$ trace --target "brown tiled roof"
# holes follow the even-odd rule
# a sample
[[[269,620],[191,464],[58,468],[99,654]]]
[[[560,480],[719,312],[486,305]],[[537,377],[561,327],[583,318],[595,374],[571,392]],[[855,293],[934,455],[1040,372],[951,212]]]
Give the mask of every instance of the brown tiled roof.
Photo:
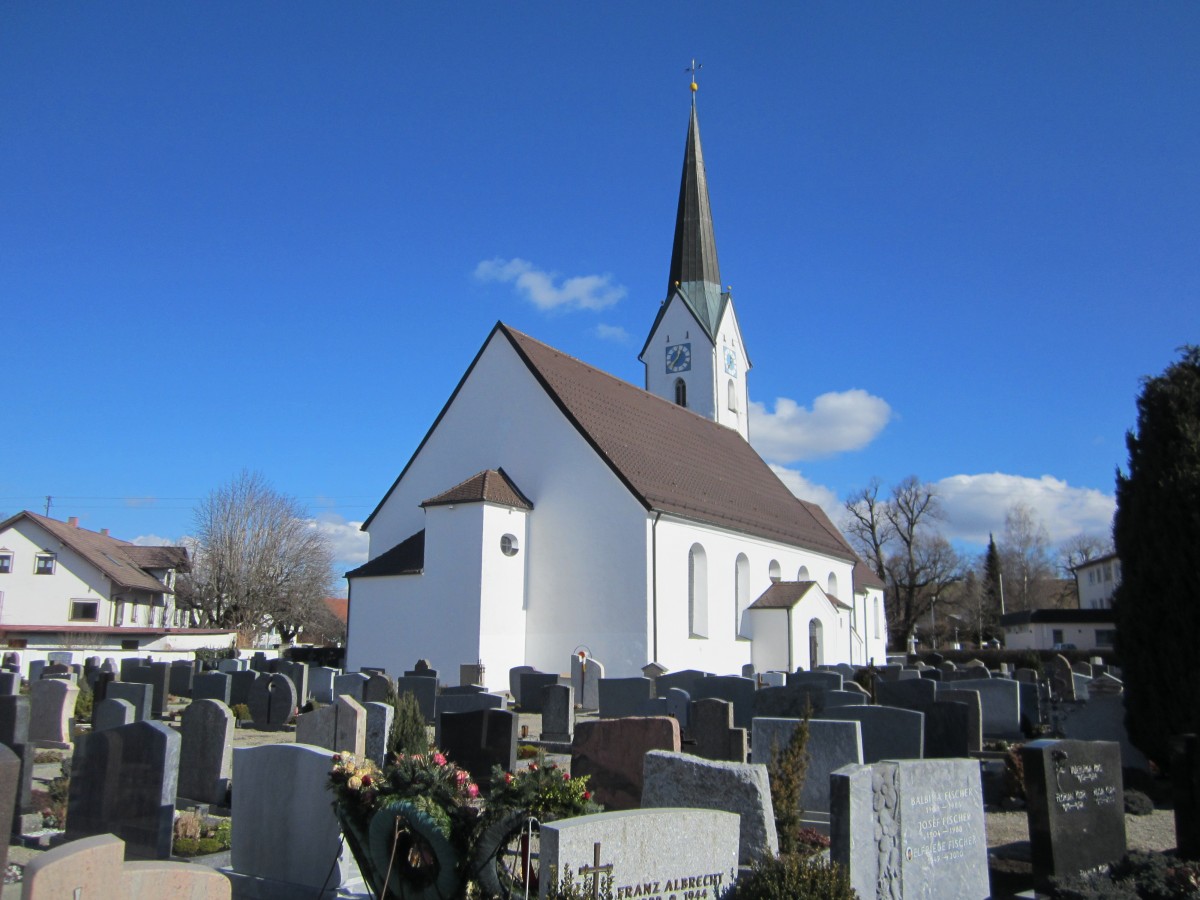
[[[490,502],[514,508],[533,510],[533,505],[520,491],[502,469],[493,469],[481,472],[442,493],[423,502],[421,507],[478,502]]]
[[[0,524],[0,531],[5,530],[22,518],[27,518],[39,525],[98,569],[119,588],[160,593],[173,593],[167,587],[142,567],[149,565],[142,560],[149,558],[159,559],[174,558],[187,560],[186,550],[181,547],[142,547],[25,510]],[[160,568],[157,562],[149,567]]]
[[[338,619],[343,624],[348,623],[348,598],[336,598],[325,598],[323,602],[328,611]]]
[[[190,571],[190,564],[186,549],[182,547],[166,546],[151,546],[125,545],[124,552],[133,560],[144,569],[168,569],[173,568],[179,571]]]
[[[833,606],[845,609],[851,608],[835,597],[826,593],[813,581],[781,581],[772,583],[764,593],[750,605],[749,609],[788,609],[794,607],[811,589],[816,588]]]
[[[346,578],[417,574],[423,572],[424,560],[425,530],[422,529],[384,553],[361,566],[346,573]]]
[[[883,590],[887,587],[864,561],[860,560],[854,565],[853,574],[854,589],[856,592],[866,588],[871,588]]]
[[[495,330],[508,339],[564,414],[647,509],[659,510],[799,547],[815,549],[845,560],[857,560],[854,551],[819,507],[796,498],[739,433],[597,369],[500,323]]]

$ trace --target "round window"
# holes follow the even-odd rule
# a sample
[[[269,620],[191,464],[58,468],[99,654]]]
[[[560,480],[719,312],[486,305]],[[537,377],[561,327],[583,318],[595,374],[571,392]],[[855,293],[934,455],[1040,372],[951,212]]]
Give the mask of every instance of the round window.
[[[503,554],[510,557],[517,555],[519,548],[519,544],[517,538],[511,534],[505,534],[501,537],[500,544],[500,548]]]

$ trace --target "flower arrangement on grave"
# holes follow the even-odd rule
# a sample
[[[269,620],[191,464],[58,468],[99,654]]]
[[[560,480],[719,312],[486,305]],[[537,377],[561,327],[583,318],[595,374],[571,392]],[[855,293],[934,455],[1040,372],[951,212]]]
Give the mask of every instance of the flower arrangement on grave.
[[[543,822],[601,812],[601,807],[593,799],[588,787],[588,776],[574,776],[554,763],[545,763],[544,755],[513,773],[504,772],[499,766],[493,768],[491,789],[486,798],[489,815],[507,809],[522,810]]]
[[[376,803],[383,776],[374,762],[368,758],[356,756],[348,751],[334,755],[332,768],[329,774],[329,789],[335,794],[335,805],[341,813],[352,819],[358,825],[365,828],[376,808]]]
[[[380,789],[382,796],[408,802],[431,818],[445,838],[454,840],[456,831],[463,832],[456,825],[470,826],[478,816],[480,791],[467,772],[450,761],[436,748],[424,753],[410,754],[395,754],[385,773],[384,784]],[[468,841],[465,836],[456,842],[465,845]]]

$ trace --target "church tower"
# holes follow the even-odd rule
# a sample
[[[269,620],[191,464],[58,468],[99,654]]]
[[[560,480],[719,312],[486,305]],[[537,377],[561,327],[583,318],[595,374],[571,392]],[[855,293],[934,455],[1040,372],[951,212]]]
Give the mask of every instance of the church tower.
[[[748,440],[748,400],[747,373],[750,367],[729,291],[722,288],[700,138],[693,81],[692,99],[667,292],[639,357],[646,369],[645,389],[733,429]]]

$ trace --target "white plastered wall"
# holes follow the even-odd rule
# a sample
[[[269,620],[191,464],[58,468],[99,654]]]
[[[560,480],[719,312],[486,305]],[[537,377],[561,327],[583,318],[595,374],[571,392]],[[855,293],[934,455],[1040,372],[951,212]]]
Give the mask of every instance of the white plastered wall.
[[[0,535],[0,547],[13,555],[12,573],[0,574],[0,625],[62,625],[67,629],[73,624],[112,625],[112,606],[109,599],[110,581],[98,569],[26,516]],[[96,622],[72,623],[70,618],[71,600],[98,601]],[[50,575],[35,575],[35,557],[42,552],[54,553],[56,557],[54,573]]]
[[[714,373],[717,366],[714,345],[686,305],[677,294],[673,294],[668,307],[645,350],[643,361],[646,366],[646,390],[671,402],[675,402],[675,381],[682,377],[687,387],[687,408],[707,418],[716,419],[716,399],[714,395]],[[691,344],[691,367],[689,371],[677,373],[666,373],[666,347],[679,344]]]

